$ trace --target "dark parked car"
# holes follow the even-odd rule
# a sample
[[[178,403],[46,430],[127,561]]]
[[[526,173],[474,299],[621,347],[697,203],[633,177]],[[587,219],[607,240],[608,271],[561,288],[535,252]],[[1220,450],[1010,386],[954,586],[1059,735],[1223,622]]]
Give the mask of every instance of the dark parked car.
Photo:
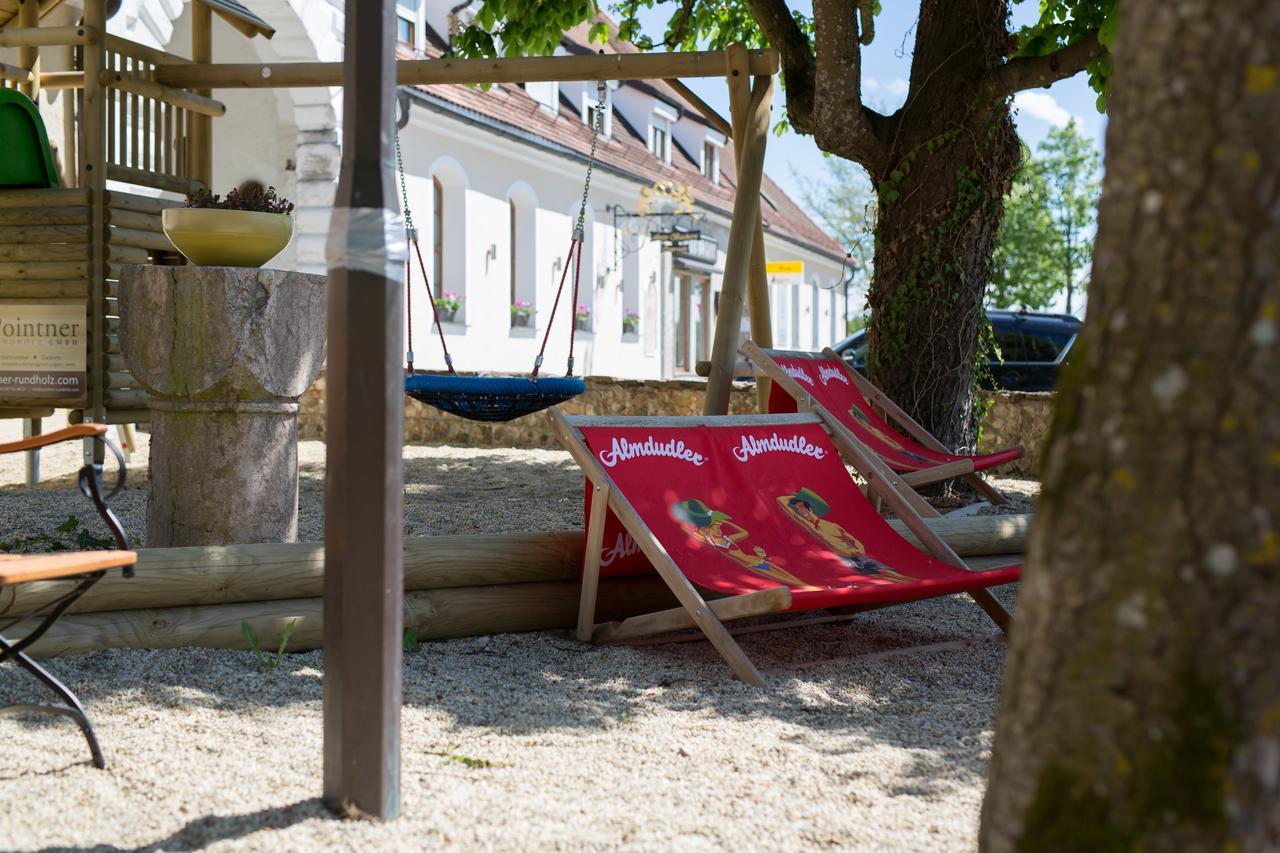
[[[1052,391],[1062,365],[1070,353],[1081,324],[1080,320],[1070,315],[991,310],[987,312],[1003,360],[989,360],[990,379],[982,382],[985,387],[1021,391]],[[836,344],[833,349],[860,372],[864,372],[867,343],[864,329]]]

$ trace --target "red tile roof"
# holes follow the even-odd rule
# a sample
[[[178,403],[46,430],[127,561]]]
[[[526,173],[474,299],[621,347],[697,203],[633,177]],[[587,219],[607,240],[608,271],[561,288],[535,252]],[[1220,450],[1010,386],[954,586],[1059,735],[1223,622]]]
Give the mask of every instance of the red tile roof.
[[[584,157],[590,152],[591,129],[584,121],[578,108],[562,98],[555,113],[538,103],[518,84],[496,84],[486,91],[476,87],[440,84],[415,87],[442,102],[496,123],[518,137],[535,137]],[[647,128],[632,128],[615,109],[611,137],[601,138],[596,152],[599,163],[605,168],[620,172],[646,185],[663,179],[688,186],[698,206],[731,215],[736,186],[735,177],[729,168],[734,161],[732,140],[722,149],[720,183],[714,184],[702,174],[698,163],[672,139],[672,164],[664,163],[648,150]],[[767,175],[763,176],[761,210],[764,229],[836,260],[843,258],[846,251],[814,221]],[[662,81],[651,81],[638,86],[667,102],[683,106],[684,113],[706,123],[690,104]],[[567,33],[566,48],[575,53],[585,49],[586,24]],[[604,49],[619,52],[634,52],[634,47],[611,41]],[[439,36],[429,40],[428,57],[440,55]]]

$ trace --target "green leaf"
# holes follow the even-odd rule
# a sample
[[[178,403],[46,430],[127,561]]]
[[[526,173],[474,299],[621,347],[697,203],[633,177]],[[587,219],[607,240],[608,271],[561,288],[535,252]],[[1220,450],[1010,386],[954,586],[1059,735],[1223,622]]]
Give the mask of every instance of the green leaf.
[[[64,533],[69,533],[75,530],[79,524],[79,519],[74,515],[69,515],[66,520],[57,526],[56,531]]]
[[[1117,11],[1113,8],[1108,14],[1099,28],[1098,35],[1098,40],[1101,45],[1105,47],[1108,51],[1112,50],[1116,34],[1118,23],[1118,16]]]
[[[405,652],[411,652],[416,651],[419,645],[417,637],[416,628],[408,627],[404,629],[403,641]]]

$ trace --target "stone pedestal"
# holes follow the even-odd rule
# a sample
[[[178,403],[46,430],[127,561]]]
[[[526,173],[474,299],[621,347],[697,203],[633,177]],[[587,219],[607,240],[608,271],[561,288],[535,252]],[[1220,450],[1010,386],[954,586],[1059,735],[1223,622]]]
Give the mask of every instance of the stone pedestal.
[[[296,541],[298,513],[297,400],[318,375],[324,361],[326,300],[324,276],[265,269],[185,266],[125,266],[120,279],[120,345],[132,377],[151,394],[150,486],[146,546],[153,547]]]

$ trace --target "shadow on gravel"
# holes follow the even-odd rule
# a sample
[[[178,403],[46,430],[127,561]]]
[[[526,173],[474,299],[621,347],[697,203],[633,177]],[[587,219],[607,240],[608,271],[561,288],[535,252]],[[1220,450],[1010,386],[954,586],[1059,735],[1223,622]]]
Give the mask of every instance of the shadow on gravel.
[[[159,853],[163,851],[186,851],[202,849],[214,843],[241,839],[262,831],[283,829],[314,818],[333,818],[332,814],[316,797],[283,807],[264,809],[254,813],[239,815],[211,815],[197,818],[166,838],[141,847],[120,847],[112,845],[97,845],[90,847],[45,847],[40,853],[123,853]]]

